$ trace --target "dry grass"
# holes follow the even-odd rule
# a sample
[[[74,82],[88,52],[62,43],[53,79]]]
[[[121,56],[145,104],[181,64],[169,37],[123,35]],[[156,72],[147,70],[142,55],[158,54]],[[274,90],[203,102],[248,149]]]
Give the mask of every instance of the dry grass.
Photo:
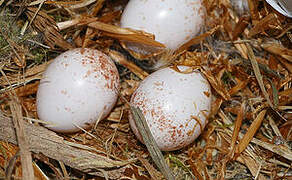
[[[181,150],[162,154],[176,179],[257,179],[287,179],[292,178],[292,51],[291,19],[285,17],[275,11],[263,0],[256,1],[248,0],[250,11],[240,17],[227,0],[215,0],[205,1],[208,17],[204,34],[196,37],[181,47],[175,53],[163,50],[164,45],[155,41],[152,35],[145,32],[119,28],[118,24],[121,13],[127,2],[126,0],[107,1],[101,0],[77,1],[44,1],[20,0],[18,1],[0,1],[0,105],[2,113],[19,121],[27,121],[37,128],[41,123],[31,119],[37,119],[35,100],[35,95],[42,73],[53,58],[65,50],[75,47],[88,47],[100,50],[109,55],[119,66],[121,81],[121,95],[128,100],[140,81],[151,73],[148,69],[155,70],[158,66],[171,65],[185,65],[198,69],[206,76],[212,87],[213,97],[212,112],[209,123],[200,137],[191,145]],[[128,121],[129,107],[124,101],[119,100],[115,108],[106,120],[99,121],[96,127],[88,131],[69,135],[57,134],[66,143],[77,150],[90,152],[104,158],[103,162],[79,158],[64,162],[60,159],[51,159],[55,156],[32,152],[34,175],[39,179],[53,178],[68,179],[112,178],[131,179],[161,179],[162,175],[151,158],[146,147],[139,142],[130,129]],[[0,176],[7,176],[17,179],[21,178],[21,169],[29,165],[22,165],[17,157],[18,148],[8,139],[0,139]],[[152,46],[154,50],[151,54],[138,54],[124,49],[123,39]],[[11,108],[11,102],[16,107],[21,107],[21,116],[15,116],[17,108]],[[24,141],[29,141],[31,136],[26,131]],[[82,166],[90,168],[90,171],[83,170]],[[80,161],[80,167],[75,164]]]

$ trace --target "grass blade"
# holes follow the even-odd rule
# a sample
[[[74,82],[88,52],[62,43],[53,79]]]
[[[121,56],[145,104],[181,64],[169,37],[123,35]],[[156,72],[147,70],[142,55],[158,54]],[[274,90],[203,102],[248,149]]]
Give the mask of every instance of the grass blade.
[[[166,163],[162,153],[158,147],[150,130],[146,122],[145,118],[142,113],[142,111],[138,108],[131,106],[130,105],[131,111],[132,113],[137,127],[150,154],[153,160],[162,173],[165,177],[166,179],[171,180],[175,180],[175,179],[170,169]]]

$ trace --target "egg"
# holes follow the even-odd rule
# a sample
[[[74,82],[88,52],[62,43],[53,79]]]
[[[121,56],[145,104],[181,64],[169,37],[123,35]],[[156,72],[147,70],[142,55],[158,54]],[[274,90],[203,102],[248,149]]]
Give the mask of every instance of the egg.
[[[138,30],[142,30],[146,32],[154,34],[157,41],[165,44],[168,49],[174,50],[198,34],[202,30],[204,23],[205,10],[203,4],[203,0],[130,0],[124,10],[122,14],[121,21],[121,27],[125,28],[129,28]]]
[[[181,73],[169,67],[167,68],[161,69],[153,73],[143,80],[132,96],[130,102],[131,105],[140,109],[144,116],[152,134],[159,148],[164,151],[178,150],[192,143],[201,133],[207,123],[207,119],[211,109],[211,90],[208,82],[199,71],[194,71],[190,73]],[[141,142],[143,141],[134,121],[132,114],[130,114],[129,121],[132,130]],[[178,68],[182,71],[186,70],[187,66],[179,66]]]
[[[64,52],[54,59],[52,63],[46,69],[40,82],[37,93],[37,112],[40,119],[47,122],[46,127],[57,132],[71,133],[79,131],[82,128],[87,128],[92,124],[93,124],[100,118],[104,118],[108,115],[115,104],[118,96],[119,84],[119,75],[116,66],[108,56],[97,50],[84,48],[78,48]]]
[[[269,4],[276,10],[280,13],[284,15],[285,16],[292,18],[292,1],[290,0],[267,0],[265,1]]]

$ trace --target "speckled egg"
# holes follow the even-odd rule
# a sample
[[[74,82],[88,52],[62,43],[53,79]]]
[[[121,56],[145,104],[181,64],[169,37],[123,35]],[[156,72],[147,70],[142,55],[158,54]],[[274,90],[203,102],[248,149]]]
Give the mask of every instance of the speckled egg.
[[[174,50],[195,36],[201,31],[204,24],[205,9],[202,3],[202,0],[130,0],[123,12],[121,19],[121,27],[134,29],[138,30],[142,30],[155,35],[155,39],[160,42],[166,45],[167,48]]]
[[[84,48],[79,48],[64,52],[56,58],[53,61],[47,68],[43,75],[37,93],[37,112],[40,119],[49,123],[45,127],[58,132],[75,132],[80,130],[80,128],[88,128],[91,124],[95,123],[98,118],[104,118],[108,115],[115,104],[118,96],[117,92],[119,88],[119,75],[115,65],[108,56],[97,50]]]
[[[193,142],[201,133],[207,123],[207,118],[211,109],[211,90],[208,82],[199,71],[194,71],[190,73],[181,73],[169,67],[167,68],[161,69],[151,74],[144,80],[133,94],[130,102],[132,106],[140,108],[155,139],[159,148],[164,151],[168,151],[177,150],[186,146]],[[142,143],[143,142],[131,113],[130,115],[129,122],[134,133]],[[182,71],[188,68],[184,66],[177,67]]]

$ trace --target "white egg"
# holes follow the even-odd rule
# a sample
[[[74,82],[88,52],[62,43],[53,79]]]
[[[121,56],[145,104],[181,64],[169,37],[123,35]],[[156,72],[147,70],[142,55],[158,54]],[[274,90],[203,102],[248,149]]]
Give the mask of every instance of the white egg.
[[[155,39],[160,42],[166,45],[167,48],[174,50],[198,34],[201,30],[204,24],[205,9],[202,4],[202,0],[130,0],[123,12],[121,19],[121,27],[134,29],[138,30],[142,30],[155,35]]]
[[[292,1],[290,0],[267,0],[265,1],[269,4],[280,13],[284,15],[285,16],[292,18]]]
[[[47,128],[59,132],[75,132],[80,130],[78,127],[86,128],[95,123],[98,118],[104,118],[108,115],[115,104],[118,96],[117,92],[119,88],[119,75],[115,65],[108,56],[97,50],[83,48],[79,48],[64,52],[60,55],[48,66],[41,79],[37,94],[37,112],[40,119],[48,122]]]
[[[207,123],[207,118],[211,109],[211,90],[208,81],[203,77],[199,71],[195,71],[187,74],[175,71],[174,69],[168,67],[157,71],[148,76],[145,80],[143,80],[138,88],[133,94],[130,102],[132,106],[140,108],[146,120],[151,132],[155,139],[159,148],[164,151],[177,150],[186,146],[193,142],[201,133]],[[139,140],[143,142],[140,134],[133,119],[132,114],[130,114],[129,122],[134,133],[138,138]],[[183,66],[179,66],[179,70],[184,70],[188,67]]]

